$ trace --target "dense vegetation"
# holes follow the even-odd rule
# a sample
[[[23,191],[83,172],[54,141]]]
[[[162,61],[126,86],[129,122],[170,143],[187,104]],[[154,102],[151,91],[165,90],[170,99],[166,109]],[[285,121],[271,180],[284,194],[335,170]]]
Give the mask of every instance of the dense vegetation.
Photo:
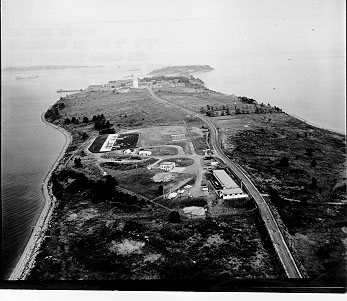
[[[245,168],[262,191],[269,194],[271,201],[277,209],[284,223],[292,236],[303,263],[311,277],[316,277],[333,269],[340,272],[345,263],[344,253],[345,249],[342,240],[345,235],[342,229],[347,226],[345,216],[347,205],[343,202],[346,198],[346,177],[344,171],[346,144],[343,136],[315,128],[291,117],[281,114],[276,117],[271,115],[272,122],[267,121],[268,118],[258,119],[253,118],[252,122],[257,121],[252,129],[244,129],[228,136],[228,144],[233,146],[230,156]],[[246,118],[240,119],[241,123],[252,119]],[[339,276],[343,277],[345,271]]]
[[[216,220],[208,219],[204,220],[188,221],[177,216],[177,211],[167,211],[116,190],[117,181],[111,177],[105,177],[97,181],[89,179],[84,175],[73,170],[63,170],[52,178],[54,192],[59,202],[45,240],[37,257],[37,264],[27,280],[50,280],[153,279],[169,279],[173,280],[190,279],[235,279],[235,277],[250,278],[279,277],[283,276],[282,269],[266,236],[265,229],[262,225],[258,214],[252,211]],[[264,252],[265,247],[269,253]]]

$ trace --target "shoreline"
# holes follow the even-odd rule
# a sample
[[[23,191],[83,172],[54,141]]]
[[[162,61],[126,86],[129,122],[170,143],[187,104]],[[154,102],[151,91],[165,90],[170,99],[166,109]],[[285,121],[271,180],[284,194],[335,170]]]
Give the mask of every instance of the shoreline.
[[[64,156],[69,145],[71,144],[72,140],[71,134],[63,128],[49,122],[44,117],[45,113],[41,113],[41,118],[42,122],[60,131],[65,136],[65,143],[56,159],[47,173],[42,184],[42,191],[45,201],[44,205],[27,241],[24,249],[20,257],[10,275],[8,280],[25,280],[25,279],[35,265],[37,255],[41,245],[45,238],[45,234],[48,228],[56,204],[56,200],[52,192],[52,187],[51,178],[52,174],[60,164],[60,161]],[[326,130],[335,133],[345,135],[345,133],[314,124],[296,115],[285,113],[290,116],[316,128]]]
[[[336,129],[334,129],[327,127],[316,124],[307,120],[302,117],[293,114],[285,113],[288,115],[305,123],[316,128],[328,131],[333,133],[342,135],[346,136],[346,133],[342,131],[340,131]]]
[[[64,129],[46,121],[44,114],[42,112],[41,117],[42,122],[60,131],[65,136],[65,143],[58,156],[54,162],[43,180],[42,191],[45,201],[45,203],[35,224],[21,256],[17,262],[8,279],[9,280],[24,280],[34,265],[37,253],[45,237],[45,233],[47,229],[55,206],[56,200],[52,193],[51,176],[53,172],[59,164],[59,162],[65,154],[68,147],[71,143],[72,139],[71,134]]]

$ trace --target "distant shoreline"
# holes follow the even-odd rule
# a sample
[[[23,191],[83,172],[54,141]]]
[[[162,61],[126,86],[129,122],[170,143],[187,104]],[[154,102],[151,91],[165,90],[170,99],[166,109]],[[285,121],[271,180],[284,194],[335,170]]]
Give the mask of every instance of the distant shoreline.
[[[89,66],[69,65],[48,65],[46,66],[36,66],[16,67],[7,67],[1,70],[4,71],[28,71],[47,70],[55,70],[72,69],[91,68],[102,68],[107,66],[96,65],[98,66]]]
[[[44,234],[48,227],[49,222],[55,206],[55,198],[52,192],[51,179],[52,174],[59,164],[59,162],[64,156],[68,147],[72,141],[71,134],[63,128],[49,122],[45,119],[44,114],[46,113],[42,113],[41,118],[44,123],[49,125],[58,130],[63,134],[66,140],[64,145],[57,158],[48,172],[44,180],[42,187],[43,193],[45,200],[45,204],[30,236],[27,242],[24,250],[14,269],[13,270],[10,275],[9,280],[24,280],[32,269],[34,267],[37,253],[45,237]],[[288,115],[303,122],[316,128],[325,130],[339,134],[346,135],[346,133],[340,132],[337,130],[330,129],[310,122],[301,117],[291,114],[285,113]],[[227,95],[229,94],[223,93],[221,93]]]
[[[44,115],[46,113],[42,113],[41,118],[42,122],[60,131],[65,136],[65,143],[59,154],[44,179],[42,186],[42,191],[45,201],[45,203],[38,218],[24,249],[20,257],[10,275],[8,280],[24,280],[34,266],[37,253],[45,237],[44,234],[48,227],[55,205],[56,200],[52,192],[51,179],[52,174],[59,164],[59,162],[64,156],[68,147],[72,140],[71,134],[64,129],[46,121]]]

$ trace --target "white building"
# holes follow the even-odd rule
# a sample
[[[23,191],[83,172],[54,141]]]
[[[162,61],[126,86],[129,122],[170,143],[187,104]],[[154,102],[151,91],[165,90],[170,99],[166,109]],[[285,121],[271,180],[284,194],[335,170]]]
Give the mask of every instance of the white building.
[[[226,170],[214,170],[213,173],[214,176],[223,188],[223,189],[238,188],[240,187],[235,183],[235,181],[224,171]]]
[[[137,75],[133,74],[132,77],[133,84],[133,88],[138,88],[138,79]]]
[[[132,153],[130,149],[127,149],[122,152],[125,154],[131,154]]]
[[[151,151],[147,151],[141,150],[140,152],[139,150],[139,155],[142,156],[147,157],[152,155],[152,152]]]
[[[175,169],[175,162],[162,162],[164,163],[160,163],[160,169],[162,170],[169,171],[173,169],[174,167]]]
[[[241,188],[237,187],[237,188],[224,189],[219,191],[220,197],[222,197],[224,199],[233,199],[248,198],[248,195],[243,192]]]

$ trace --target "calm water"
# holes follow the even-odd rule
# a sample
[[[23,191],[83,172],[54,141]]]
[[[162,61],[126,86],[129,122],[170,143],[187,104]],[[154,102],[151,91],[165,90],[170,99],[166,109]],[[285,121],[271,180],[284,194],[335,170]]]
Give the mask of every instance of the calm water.
[[[346,132],[345,117],[346,113],[345,80],[346,61],[345,57],[293,57],[288,56],[279,58],[269,57],[250,58],[240,59],[230,58],[213,60],[209,64],[217,69],[209,73],[202,73],[197,76],[202,78],[210,89],[228,94],[251,97],[259,101],[280,107],[286,112],[303,118],[315,124],[342,132]]]
[[[30,235],[31,229],[35,223],[44,204],[44,200],[41,191],[41,186],[45,176],[57,157],[65,142],[65,138],[60,132],[41,122],[41,114],[61,96],[55,91],[60,88],[71,89],[84,88],[93,82],[98,83],[119,78],[128,73],[125,68],[102,68],[74,69],[54,71],[35,71],[30,73],[38,74],[39,78],[16,80],[14,76],[25,72],[2,72],[2,95],[1,162],[1,194],[3,213],[3,255],[2,262],[3,276],[6,278],[20,256]]]
[[[4,72],[2,78],[2,123],[1,134],[2,144],[1,159],[1,187],[3,215],[3,265],[4,277],[7,277],[19,258],[44,202],[41,192],[42,181],[64,145],[64,137],[60,132],[41,122],[41,114],[60,97],[55,91],[60,88],[69,89],[78,89],[86,87],[93,82],[98,83],[121,78],[125,75],[130,75],[129,67],[107,67],[103,68],[71,69],[52,71],[35,71],[31,73],[39,74],[39,78],[23,80],[13,79],[21,72]],[[260,101],[281,107],[287,112],[303,117],[314,123],[345,132],[345,58],[319,58],[285,59],[270,60],[259,58],[255,60],[218,60],[209,62],[216,70],[209,73],[198,74],[211,89],[229,94],[252,97]],[[139,74],[144,74],[157,66],[142,66]]]

